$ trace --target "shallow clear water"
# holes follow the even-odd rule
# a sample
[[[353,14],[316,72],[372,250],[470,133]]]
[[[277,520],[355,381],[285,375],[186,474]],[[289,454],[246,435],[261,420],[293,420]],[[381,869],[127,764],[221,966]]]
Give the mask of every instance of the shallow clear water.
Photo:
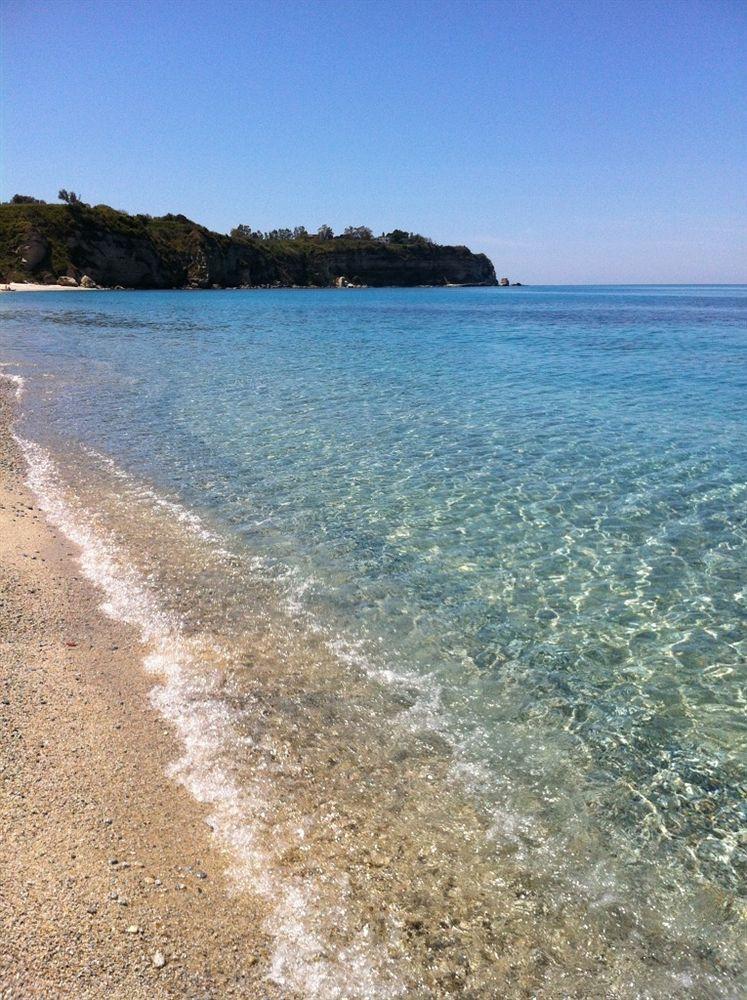
[[[18,433],[57,459],[37,482],[76,523],[117,553],[110,576],[159,606],[161,639],[178,650],[180,687],[161,685],[161,707],[184,731],[186,751],[174,774],[216,807],[216,832],[237,859],[236,881],[255,886],[261,870],[278,948],[270,979],[313,996],[566,996],[738,996],[740,891],[744,874],[745,628],[747,588],[747,287],[595,287],[565,288],[6,295],[0,298],[0,361],[27,381]],[[213,741],[198,748],[193,735],[208,720]]]

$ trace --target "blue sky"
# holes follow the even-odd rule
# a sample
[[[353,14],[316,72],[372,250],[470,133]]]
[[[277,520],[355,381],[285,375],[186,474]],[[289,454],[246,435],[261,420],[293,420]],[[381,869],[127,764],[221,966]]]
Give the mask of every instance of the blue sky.
[[[74,188],[89,202],[156,214],[178,211],[222,232],[241,222],[258,227],[368,224],[378,231],[400,226],[489,253],[500,273],[526,282],[747,282],[747,3],[737,0],[470,2],[291,0],[228,2],[2,0],[2,163],[0,198],[19,191],[54,200],[59,187]]]

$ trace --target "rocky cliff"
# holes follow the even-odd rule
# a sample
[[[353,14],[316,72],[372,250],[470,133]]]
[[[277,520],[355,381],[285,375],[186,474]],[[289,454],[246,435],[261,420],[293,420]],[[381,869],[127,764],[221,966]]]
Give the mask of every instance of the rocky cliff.
[[[496,285],[495,269],[488,258],[460,246],[441,246],[423,242],[397,243],[337,237],[321,241],[313,237],[296,240],[267,240],[235,238],[213,232],[182,216],[153,217],[123,213],[106,206],[34,204],[0,204],[0,275],[3,281],[40,281],[52,284],[65,277],[79,281],[84,275],[99,285],[150,288],[265,286],[329,286],[342,283],[388,286],[440,285],[451,284]]]

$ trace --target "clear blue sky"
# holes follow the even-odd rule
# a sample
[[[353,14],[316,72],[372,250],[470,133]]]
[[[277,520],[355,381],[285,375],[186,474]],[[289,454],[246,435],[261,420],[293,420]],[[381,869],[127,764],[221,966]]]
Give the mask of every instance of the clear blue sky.
[[[742,0],[463,2],[292,0],[228,2],[2,0],[2,199],[20,191],[53,200],[60,186],[75,189],[88,201],[148,213],[182,212],[222,232],[242,221],[256,227],[368,224],[377,231],[403,227],[488,252],[500,274],[531,282],[747,282],[747,3]]]

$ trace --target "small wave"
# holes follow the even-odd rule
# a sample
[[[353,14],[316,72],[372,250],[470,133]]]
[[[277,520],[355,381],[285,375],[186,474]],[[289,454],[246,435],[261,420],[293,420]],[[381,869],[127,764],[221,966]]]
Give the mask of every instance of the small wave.
[[[4,372],[0,372],[0,377],[12,383],[15,387],[15,395],[17,400],[20,400],[25,390],[25,379],[19,374]]]
[[[215,554],[223,558],[235,559],[236,555],[225,547],[223,539],[216,533],[207,528],[201,518],[178,501],[161,495],[151,488],[140,482],[124,470],[110,457],[87,445],[81,445],[82,451],[95,462],[106,468],[108,473],[123,483],[139,499],[148,501],[152,506],[166,512],[187,529],[194,536],[210,544]]]
[[[230,706],[215,693],[214,672],[207,665],[227,664],[229,654],[208,636],[187,637],[178,618],[162,609],[156,594],[115,543],[94,526],[94,518],[79,503],[63,494],[54,460],[41,446],[18,435],[14,436],[27,461],[27,482],[48,520],[82,550],[79,559],[84,575],[104,593],[103,612],[135,628],[149,651],[143,666],[162,681],[151,693],[152,703],[174,727],[184,746],[182,756],[169,767],[168,775],[184,785],[196,800],[211,806],[210,824],[220,844],[234,860],[230,873],[237,889],[246,888],[261,895],[269,909],[263,926],[275,942],[267,978],[281,986],[321,1000],[342,1000],[346,998],[387,998],[402,995],[403,988],[387,956],[374,954],[365,927],[351,935],[348,943],[334,948],[324,929],[344,925],[349,891],[343,874],[322,887],[282,874],[276,861],[291,845],[303,842],[304,830],[278,831],[277,846],[271,851],[261,845],[260,815],[271,811],[271,782],[258,774],[249,791],[239,785],[223,762],[240,739]]]

